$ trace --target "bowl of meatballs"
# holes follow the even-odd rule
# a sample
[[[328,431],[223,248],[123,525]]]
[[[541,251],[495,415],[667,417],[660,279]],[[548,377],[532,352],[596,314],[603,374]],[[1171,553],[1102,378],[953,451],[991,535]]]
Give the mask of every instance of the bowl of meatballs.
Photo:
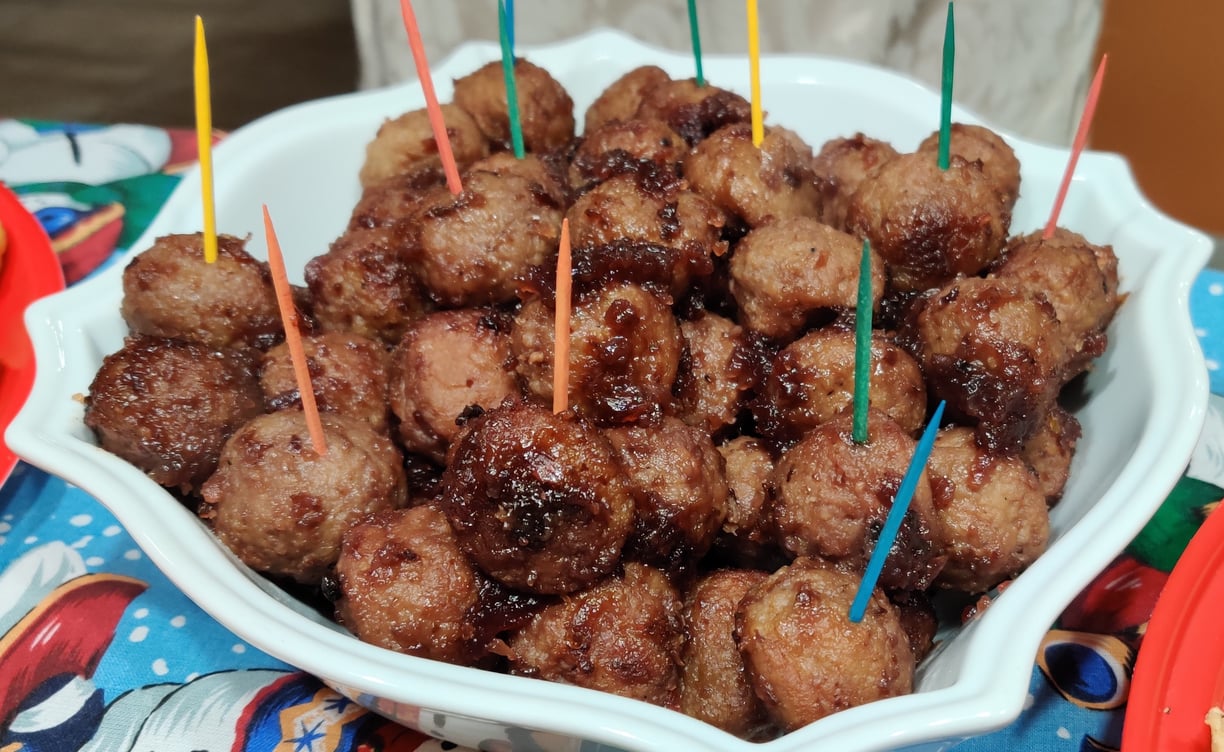
[[[1021,711],[1038,641],[1070,599],[1134,537],[1182,472],[1203,419],[1208,387],[1185,301],[1211,243],[1151,207],[1118,156],[1085,153],[1055,232],[1041,233],[1069,154],[1002,133],[956,107],[947,168],[937,166],[938,94],[893,72],[814,56],[762,59],[763,140],[753,142],[745,58],[707,57],[705,85],[691,79],[691,59],[601,30],[558,45],[524,50],[514,64],[525,156],[514,157],[498,48],[469,44],[433,72],[462,189],[449,190],[418,85],[296,105],[235,132],[215,152],[219,250],[215,264],[203,261],[198,181],[188,175],[126,259],[95,279],[34,305],[26,315],[40,370],[33,394],[7,435],[18,454],[95,494],[187,596],[250,643],[322,679],[363,706],[445,740],[479,748],[660,750],[938,749],[1006,724]],[[277,220],[324,442],[311,437],[259,235],[262,203]],[[935,443],[860,622],[847,613],[921,434],[941,401],[947,406]],[[564,219],[572,239],[567,408],[554,412],[558,248]],[[860,275],[871,307],[865,438],[852,427]]]

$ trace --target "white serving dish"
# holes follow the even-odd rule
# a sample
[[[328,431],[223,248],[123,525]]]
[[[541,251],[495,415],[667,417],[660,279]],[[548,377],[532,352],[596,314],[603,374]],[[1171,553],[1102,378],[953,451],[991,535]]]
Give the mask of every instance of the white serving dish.
[[[1009,723],[1022,709],[1039,640],[1063,608],[1135,535],[1165,497],[1187,462],[1204,419],[1207,390],[1205,367],[1188,317],[1188,290],[1212,248],[1206,237],[1161,215],[1141,196],[1123,159],[1090,152],[1081,159],[1061,223],[1117,250],[1126,301],[1111,329],[1111,347],[1088,378],[1091,399],[1078,414],[1084,433],[1064,500],[1053,510],[1051,548],[974,622],[951,635],[920,668],[917,693],[841,712],[765,745],[747,743],[676,712],[603,693],[410,658],[362,643],[237,563],[193,516],[138,470],[97,447],[83,421],[80,400],[103,356],[119,348],[126,329],[119,314],[122,262],[86,283],[33,305],[25,316],[36,350],[38,377],[33,392],[6,436],[19,456],[86,489],[110,508],[159,567],[201,607],[253,645],[328,682],[368,707],[431,734],[472,747],[533,732],[534,742],[547,750],[592,750],[595,742],[627,750],[835,750],[940,749]],[[357,172],[367,143],[383,118],[424,105],[419,86],[406,86],[306,103],[272,115],[231,134],[215,152],[217,208],[221,231],[261,238],[261,202],[275,218],[291,276],[300,283],[304,264],[340,233],[359,194]],[[790,127],[814,144],[859,130],[910,151],[937,126],[939,95],[913,81],[879,69],[842,61],[793,56],[762,59],[763,98],[769,122]],[[579,118],[601,89],[631,67],[653,62],[677,77],[691,76],[691,57],[655,50],[614,32],[600,31],[563,43],[522,52],[568,87]],[[1022,196],[1014,212],[1013,233],[1028,232],[1044,224],[1068,153],[1008,136],[1023,165]],[[188,174],[135,248],[147,248],[161,234],[197,231],[202,225],[197,172]],[[439,98],[449,100],[452,80],[500,54],[490,43],[464,46],[434,71]],[[748,66],[744,58],[711,57],[704,60],[709,81],[748,94]],[[955,108],[955,120],[978,123],[974,115]]]

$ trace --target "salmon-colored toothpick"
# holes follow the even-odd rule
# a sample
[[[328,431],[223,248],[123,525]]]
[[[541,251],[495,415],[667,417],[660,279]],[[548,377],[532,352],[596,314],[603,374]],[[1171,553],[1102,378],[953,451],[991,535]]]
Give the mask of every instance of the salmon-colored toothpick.
[[[400,0],[401,11],[419,81],[425,97],[428,116],[446,179],[448,188],[453,195],[458,195],[463,189],[441,109],[432,82],[432,78],[417,22],[410,0]]]
[[[553,393],[553,413],[563,412],[568,406],[570,334],[571,300],[572,294],[572,266],[568,219],[562,221],[556,276]]]
[[[1049,218],[1042,235],[1043,239],[1050,239],[1055,231],[1059,215],[1067,194],[1079,157],[1085,146],[1105,73],[1108,54],[1103,54],[1088,93],[1068,162]]]

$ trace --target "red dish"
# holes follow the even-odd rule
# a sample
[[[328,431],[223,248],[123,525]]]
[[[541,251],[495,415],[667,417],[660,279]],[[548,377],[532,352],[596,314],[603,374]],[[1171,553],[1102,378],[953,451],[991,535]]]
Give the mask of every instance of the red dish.
[[[27,397],[34,382],[35,370],[33,351],[24,327],[23,315],[27,306],[35,300],[64,288],[64,277],[51,243],[38,221],[28,212],[9,189],[0,182],[0,222],[7,236],[7,247],[0,261],[0,380],[0,438]],[[0,441],[0,485],[9,475],[18,461],[5,442]]]
[[[1210,514],[1177,563],[1155,607],[1136,662],[1123,729],[1122,752],[1205,752],[1210,749],[1210,732],[1204,721],[1209,708],[1224,704],[1224,639],[1221,635],[1221,625],[1224,621],[1224,512]]]

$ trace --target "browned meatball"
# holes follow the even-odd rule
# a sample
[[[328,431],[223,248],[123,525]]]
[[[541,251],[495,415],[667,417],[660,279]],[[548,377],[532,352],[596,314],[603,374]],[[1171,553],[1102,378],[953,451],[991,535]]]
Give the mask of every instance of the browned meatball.
[[[939,626],[936,612],[930,598],[923,592],[918,591],[890,592],[889,598],[896,608],[903,627],[908,637],[915,661],[920,663],[933,650],[935,637]]]
[[[1021,456],[1035,472],[1040,482],[1048,504],[1052,505],[1061,499],[1069,474],[1076,445],[1082,434],[1081,427],[1075,416],[1055,403],[1050,408],[1041,422],[1022,447]]]
[[[969,162],[980,161],[984,173],[1000,194],[1008,211],[1014,206],[1019,195],[1021,178],[1021,166],[1012,149],[997,133],[983,126],[953,123],[950,130],[949,153],[957,155]],[[918,146],[917,152],[928,154],[932,159],[937,157],[939,145],[939,132],[935,131]]]
[[[642,286],[627,281],[601,287],[574,301],[571,316],[571,346],[569,364],[571,406],[601,425],[656,421],[671,398],[671,389],[678,372],[683,345],[681,331],[665,299]],[[553,378],[555,300],[534,297],[526,301],[515,318],[511,332],[511,346],[516,359],[516,369],[530,392],[548,401],[552,400]]]
[[[726,517],[728,492],[723,459],[705,432],[668,415],[658,427],[629,426],[607,429],[605,433],[615,448],[635,501],[636,514],[634,528],[625,546],[625,557],[656,566],[672,574],[684,573],[709,550]]]
[[[611,578],[549,606],[509,639],[511,673],[599,690],[673,708],[679,695],[679,654],[683,637],[680,599],[664,574],[643,564],[627,562],[622,575]]]
[[[282,340],[284,335],[270,274],[266,263],[255,259],[246,252],[243,240],[227,235],[219,235],[217,260],[210,265],[204,258],[202,233],[183,235],[169,235],[158,238],[151,247],[134,257],[124,270],[121,314],[133,333],[198,342],[212,348],[256,347],[263,350]]]
[[[869,239],[873,249],[879,252],[888,264],[893,289],[902,292],[919,291],[939,286],[958,276],[976,275],[997,259],[1006,241],[1010,222],[1010,211],[979,163],[952,156],[947,170],[939,169],[934,155],[927,153],[904,154],[884,163],[863,180],[846,209],[846,231]]]
[[[846,210],[852,196],[867,174],[885,162],[898,156],[898,152],[888,143],[857,133],[851,138],[836,138],[826,142],[813,159],[813,169],[816,181],[822,192],[822,221],[838,229],[844,229]]]
[[[861,623],[850,623],[848,613],[858,587],[859,576],[812,558],[803,558],[771,575],[766,582],[752,589],[741,602],[736,617],[736,639],[757,696],[763,700],[770,715],[789,731],[841,710],[912,691],[915,663],[908,639],[895,607],[878,587],[873,593]]]
[[[868,410],[868,442],[859,446],[852,439],[852,417],[848,412],[815,428],[779,458],[771,480],[776,492],[773,514],[781,544],[796,556],[821,556],[861,571],[869,559],[915,449],[915,440],[891,419],[874,410]],[[931,584],[941,568],[930,485],[926,472],[919,479],[907,511],[879,578],[880,587],[890,590],[923,590]]]
[[[327,451],[320,455],[312,444],[304,414],[296,409],[260,415],[237,430],[224,445],[216,472],[201,486],[203,501],[198,512],[225,546],[252,569],[309,584],[317,584],[339,557],[341,536],[353,523],[369,514],[402,506],[406,499],[406,483],[400,453],[387,437],[373,430],[365,420],[329,413],[320,414]]]
[[[562,85],[544,69],[522,58],[515,58],[514,72],[520,124],[525,150],[543,152],[563,148],[574,136],[575,123],[572,100]],[[470,114],[488,139],[497,144],[509,145],[511,140],[505,80],[501,61],[493,61],[454,81],[453,103]]]
[[[740,323],[752,330],[779,341],[788,341],[798,335],[815,315],[835,309],[851,309],[856,306],[862,248],[862,241],[809,217],[796,217],[774,221],[751,231],[737,245],[730,262],[731,290],[740,309]],[[881,300],[885,285],[885,267],[874,247],[871,251],[872,297],[874,307]]]
[[[736,422],[744,396],[759,381],[762,362],[761,348],[755,346],[747,332],[732,320],[709,312],[702,312],[691,320],[681,322],[680,327],[688,348],[688,359],[677,383],[679,415],[687,423],[712,434]]]
[[[357,230],[390,227],[398,245],[407,245],[409,239],[404,233],[406,226],[418,213],[421,200],[431,189],[445,185],[445,177],[441,170],[425,170],[420,172],[397,175],[378,182],[366,187],[350,215],[347,230]]]
[[[620,559],[621,550],[633,524],[634,506],[612,446],[598,431],[571,415],[559,416],[542,407],[522,404],[494,409],[472,420],[451,448],[444,477],[444,507],[463,548],[484,572],[513,588],[541,594],[568,593],[587,587],[612,571]]]
[[[623,75],[606,88],[588,108],[585,114],[584,133],[589,134],[598,128],[610,122],[628,120],[634,116],[641,105],[644,94],[655,86],[671,80],[669,75],[659,67],[651,65],[637,67]]]
[[[718,130],[696,145],[684,160],[683,173],[694,191],[706,197],[723,210],[742,219],[749,227],[756,227],[772,219],[821,216],[821,197],[812,168],[812,149],[792,132],[780,127],[768,128],[760,147],[753,145],[750,123],[735,123]]]
[[[1065,352],[1055,311],[1046,298],[1003,278],[965,278],[940,289],[921,305],[913,317],[913,339],[927,379],[928,390],[936,397],[947,401],[949,411],[977,424],[979,443],[995,452],[1014,453],[1037,428],[1062,385]]]
[[[778,443],[792,443],[813,428],[831,419],[853,404],[856,349],[855,332],[848,329],[828,327],[809,332],[780,351],[764,384],[756,413],[758,430]],[[927,402],[922,371],[916,360],[879,330],[872,332],[869,404],[892,418],[904,431],[916,435],[924,424]]]
[[[353,333],[331,332],[302,338],[302,344],[318,410],[364,419],[377,431],[384,433],[388,430],[387,410],[388,356],[382,344]],[[260,382],[267,410],[301,408],[301,396],[287,344],[283,343],[267,351],[260,372]]]
[[[509,397],[518,397],[519,391],[512,367],[509,339],[492,311],[479,309],[460,309],[430,314],[411,325],[391,358],[390,407],[399,419],[399,436],[407,450],[425,455],[441,464],[448,447],[460,430],[456,420],[473,404],[488,409],[499,406]]]
[[[357,522],[344,533],[336,570],[342,597],[337,603],[337,619],[361,640],[391,650],[450,663],[470,664],[480,657],[483,646],[473,644],[470,619],[479,602],[481,584],[477,572],[460,549],[445,515],[433,506],[425,505],[409,509],[391,510]]]
[[[708,84],[699,87],[694,79],[665,80],[643,91],[641,103],[634,117],[661,120],[683,136],[690,145],[695,144],[726,125],[737,123],[749,123],[751,118],[751,105],[742,95]]]
[[[937,581],[939,585],[972,593],[984,592],[999,582],[1020,573],[1045,550],[1049,535],[1049,520],[1045,496],[1038,478],[1020,457],[992,454],[977,447],[972,428],[952,427],[943,430],[937,435],[927,466],[933,492],[939,538],[947,561]]]
[[[564,208],[536,183],[514,174],[496,174],[483,171],[470,171],[465,175],[463,192],[455,197],[446,188],[436,188],[423,199],[416,229],[419,249],[418,273],[429,293],[443,308],[504,303],[514,299],[517,277],[556,250]]]
[[[347,331],[391,345],[397,342],[410,322],[424,314],[428,306],[416,276],[412,255],[397,232],[391,228],[349,229],[332,245],[328,253],[314,258],[306,264],[305,277],[314,300],[314,313],[323,331]]]
[[[438,147],[427,110],[421,108],[384,121],[366,148],[366,157],[359,174],[362,187],[366,188],[393,176],[439,167],[441,163]],[[442,104],[440,107],[454,159],[460,170],[489,153],[489,145],[479,126],[466,111],[452,104]]]
[[[487,172],[496,175],[514,175],[530,182],[532,193],[542,191],[553,202],[562,207],[569,205],[568,186],[563,158],[550,155],[527,154],[521,159],[514,156],[513,152],[502,151],[494,153],[472,164],[469,168],[469,172]]]
[[[723,529],[724,533],[748,541],[759,543],[770,540],[772,536],[772,526],[770,496],[770,481],[774,468],[774,462],[767,448],[761,440],[750,436],[741,436],[718,446],[718,450],[724,459],[729,494],[727,515]]]
[[[680,711],[745,739],[765,739],[771,730],[763,705],[753,690],[734,638],[736,610],[746,593],[769,577],[762,571],[725,569],[707,574],[691,588],[685,598],[683,615],[686,640],[682,656]]]
[[[1030,290],[1044,295],[1054,307],[1069,360],[1066,379],[1080,372],[1105,350],[1107,339],[1105,330],[1119,307],[1117,260],[1111,246],[1095,246],[1077,233],[1059,228],[1051,239],[1042,239],[1040,231],[1011,240],[993,275],[1009,279]]]
[[[236,428],[261,412],[259,385],[252,372],[252,358],[238,351],[219,351],[194,343],[144,336],[127,337],[122,349],[105,357],[91,384],[85,400],[84,423],[96,433],[102,447],[133,464],[161,485],[189,493],[214,471],[224,442]]]
[[[570,183],[576,187],[606,179],[606,173],[620,170],[639,161],[646,161],[665,171],[675,173],[689,147],[682,137],[663,121],[646,119],[609,122],[585,134],[573,157],[569,171]]]

